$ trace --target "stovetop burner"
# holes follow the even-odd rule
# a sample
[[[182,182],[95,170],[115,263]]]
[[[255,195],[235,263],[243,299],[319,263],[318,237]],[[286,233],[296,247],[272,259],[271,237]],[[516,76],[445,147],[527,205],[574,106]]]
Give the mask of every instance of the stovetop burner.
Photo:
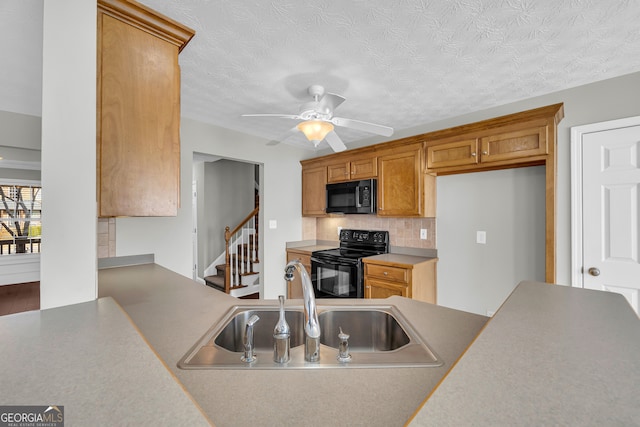
[[[388,231],[372,231],[343,229],[340,233],[340,247],[335,249],[331,249],[314,252],[312,255],[329,258],[339,258],[353,260],[357,260],[364,257],[380,254],[388,253],[389,241],[389,235]]]

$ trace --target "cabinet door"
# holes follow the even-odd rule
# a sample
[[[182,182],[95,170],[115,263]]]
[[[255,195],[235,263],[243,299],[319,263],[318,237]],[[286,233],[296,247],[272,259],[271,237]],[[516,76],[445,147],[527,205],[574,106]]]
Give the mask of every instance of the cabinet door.
[[[325,216],[326,201],[327,167],[323,167],[307,168],[303,168],[302,173],[302,216]]]
[[[471,138],[433,146],[427,147],[427,168],[434,169],[446,167],[466,165],[472,165],[478,163],[478,138]]]
[[[423,212],[423,186],[420,167],[421,159],[421,150],[418,148],[414,150],[381,156],[378,159],[378,216],[404,217],[415,216],[421,216]]]
[[[329,165],[327,168],[327,182],[329,183],[346,181],[350,179],[350,162],[342,162],[335,164]]]
[[[180,119],[180,73],[178,63],[178,47],[148,32],[102,13],[101,32],[99,39],[100,86],[98,104],[100,133],[98,137],[99,179],[99,216],[176,216],[179,203],[180,163],[179,123]]]
[[[373,178],[377,176],[377,157],[367,158],[359,159],[355,160],[350,163],[350,179],[356,180],[363,179]]]
[[[481,163],[485,163],[492,162],[515,159],[520,159],[540,155],[546,155],[548,151],[547,142],[547,126],[538,126],[489,136],[481,138]]]
[[[384,299],[396,295],[410,298],[409,287],[405,285],[389,282],[372,279],[365,279],[365,298],[379,298]]]

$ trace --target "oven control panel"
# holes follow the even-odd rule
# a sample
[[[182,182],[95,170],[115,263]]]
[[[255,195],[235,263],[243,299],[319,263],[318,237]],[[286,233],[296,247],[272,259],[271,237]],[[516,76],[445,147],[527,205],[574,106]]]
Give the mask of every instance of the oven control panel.
[[[388,231],[376,231],[354,230],[347,230],[343,229],[340,233],[340,242],[360,243],[364,243],[383,244],[388,243]]]

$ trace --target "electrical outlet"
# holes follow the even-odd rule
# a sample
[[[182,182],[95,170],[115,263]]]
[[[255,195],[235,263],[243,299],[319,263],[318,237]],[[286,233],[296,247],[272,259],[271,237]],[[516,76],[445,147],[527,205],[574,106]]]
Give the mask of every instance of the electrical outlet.
[[[428,238],[428,230],[426,229],[420,229],[420,239],[425,240]]]
[[[484,231],[477,231],[477,233],[476,242],[479,244],[486,244],[486,232]]]
[[[337,229],[337,233],[339,237],[342,229],[342,227],[338,226]]]
[[[269,229],[276,229],[277,227],[277,220],[269,220]]]

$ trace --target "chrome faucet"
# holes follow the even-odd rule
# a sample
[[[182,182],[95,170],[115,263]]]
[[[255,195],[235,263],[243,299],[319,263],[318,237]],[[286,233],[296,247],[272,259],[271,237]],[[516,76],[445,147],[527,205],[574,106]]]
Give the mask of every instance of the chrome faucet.
[[[304,304],[304,317],[305,323],[304,327],[305,333],[305,360],[311,362],[315,362],[319,361],[320,355],[320,337],[321,333],[317,313],[313,286],[310,278],[306,270],[299,260],[293,260],[286,265],[284,278],[288,281],[292,281],[294,277],[293,272],[297,268],[301,278]]]
[[[241,358],[242,362],[251,363],[257,361],[254,352],[254,337],[253,328],[256,322],[258,322],[259,318],[257,315],[253,314],[248,320],[245,327],[245,331],[243,339],[244,354]]]

